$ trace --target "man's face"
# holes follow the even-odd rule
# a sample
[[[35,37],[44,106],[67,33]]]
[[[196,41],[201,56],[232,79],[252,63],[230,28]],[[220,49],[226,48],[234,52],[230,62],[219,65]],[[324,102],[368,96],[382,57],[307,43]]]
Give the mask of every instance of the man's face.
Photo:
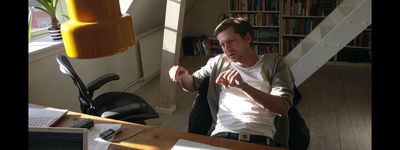
[[[251,39],[250,33],[247,33],[243,39],[240,35],[241,34],[235,33],[235,32],[233,27],[229,27],[229,28],[221,32],[217,35],[217,39],[218,39],[223,50],[226,56],[227,56],[234,62],[240,62],[245,54],[251,49],[250,45]]]

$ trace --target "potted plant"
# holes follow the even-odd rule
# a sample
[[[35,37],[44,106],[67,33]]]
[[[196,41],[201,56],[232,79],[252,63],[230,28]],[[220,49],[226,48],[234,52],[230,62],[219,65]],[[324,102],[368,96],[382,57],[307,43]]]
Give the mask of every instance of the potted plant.
[[[51,19],[51,25],[48,29],[49,32],[51,36],[54,40],[57,40],[62,39],[61,34],[60,27],[60,23],[58,19],[57,18],[56,11],[57,13],[58,0],[35,0],[38,2],[43,6],[35,6],[34,8],[42,11],[49,15]]]

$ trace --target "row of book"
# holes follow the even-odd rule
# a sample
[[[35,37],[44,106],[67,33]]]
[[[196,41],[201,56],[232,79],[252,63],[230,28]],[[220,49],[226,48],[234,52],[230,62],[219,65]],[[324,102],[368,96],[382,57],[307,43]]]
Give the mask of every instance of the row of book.
[[[279,54],[279,45],[277,44],[255,44],[254,43],[253,48],[256,52],[259,55],[272,53]]]
[[[372,35],[372,34],[371,30],[366,30],[362,32],[350,42],[348,43],[346,47],[349,48],[371,48],[372,41],[370,40]],[[283,38],[283,54],[287,54],[299,44],[303,38],[291,37],[289,38]]]
[[[299,16],[325,16],[329,14],[340,4],[341,0],[284,0],[282,6],[282,11],[284,15]]]
[[[254,26],[279,26],[279,16],[278,14],[262,13],[231,13],[231,16],[236,17],[238,17],[247,18],[247,19],[253,27]]]
[[[182,43],[185,57],[186,56],[214,56],[218,54],[223,53],[221,46],[219,44],[218,40],[214,38],[210,38],[206,36],[187,36],[182,39]]]
[[[235,11],[279,11],[279,0],[230,0],[230,10]]]
[[[289,34],[302,35],[306,35],[310,33],[315,27],[319,25],[323,19],[315,18],[302,18],[300,19],[283,19],[282,22],[282,30],[283,34]]]
[[[279,42],[279,29],[277,28],[256,28],[257,29],[253,30],[254,32],[254,41],[261,42]]]
[[[372,35],[372,34],[371,30],[366,30],[362,32],[359,35],[349,43],[348,46],[354,47],[358,47],[371,48],[372,41],[370,40]]]
[[[217,39],[213,38],[210,38],[206,36],[197,36],[199,37],[193,36],[185,36],[182,41],[184,53],[185,56],[215,56],[219,54],[223,53],[223,51]],[[279,53],[279,47],[278,43],[274,44],[253,44],[253,47],[257,54],[260,55],[266,53]]]
[[[302,38],[284,38],[283,41],[283,47],[282,51],[284,55],[286,55],[293,49],[301,42]]]

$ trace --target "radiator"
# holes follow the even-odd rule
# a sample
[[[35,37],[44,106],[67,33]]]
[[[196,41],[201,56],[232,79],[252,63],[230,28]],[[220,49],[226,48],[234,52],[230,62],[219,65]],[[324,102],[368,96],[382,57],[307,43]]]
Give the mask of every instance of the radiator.
[[[144,80],[148,80],[157,75],[160,73],[161,63],[162,44],[163,42],[163,28],[157,28],[155,29],[145,33],[138,37],[139,49],[141,56],[142,67],[143,77]]]

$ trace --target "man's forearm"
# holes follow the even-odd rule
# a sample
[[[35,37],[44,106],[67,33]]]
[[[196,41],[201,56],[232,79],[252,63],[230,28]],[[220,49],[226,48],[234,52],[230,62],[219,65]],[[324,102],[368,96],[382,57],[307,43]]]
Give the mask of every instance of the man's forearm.
[[[183,78],[182,76],[180,83],[183,88],[188,91],[190,91],[194,90],[193,87],[193,79],[192,75],[187,74],[187,76],[186,74]]]
[[[283,97],[271,95],[263,92],[245,83],[241,89],[249,96],[255,100],[260,104],[266,108],[270,111],[278,114],[283,116],[287,114],[288,110],[288,107],[285,105]]]

